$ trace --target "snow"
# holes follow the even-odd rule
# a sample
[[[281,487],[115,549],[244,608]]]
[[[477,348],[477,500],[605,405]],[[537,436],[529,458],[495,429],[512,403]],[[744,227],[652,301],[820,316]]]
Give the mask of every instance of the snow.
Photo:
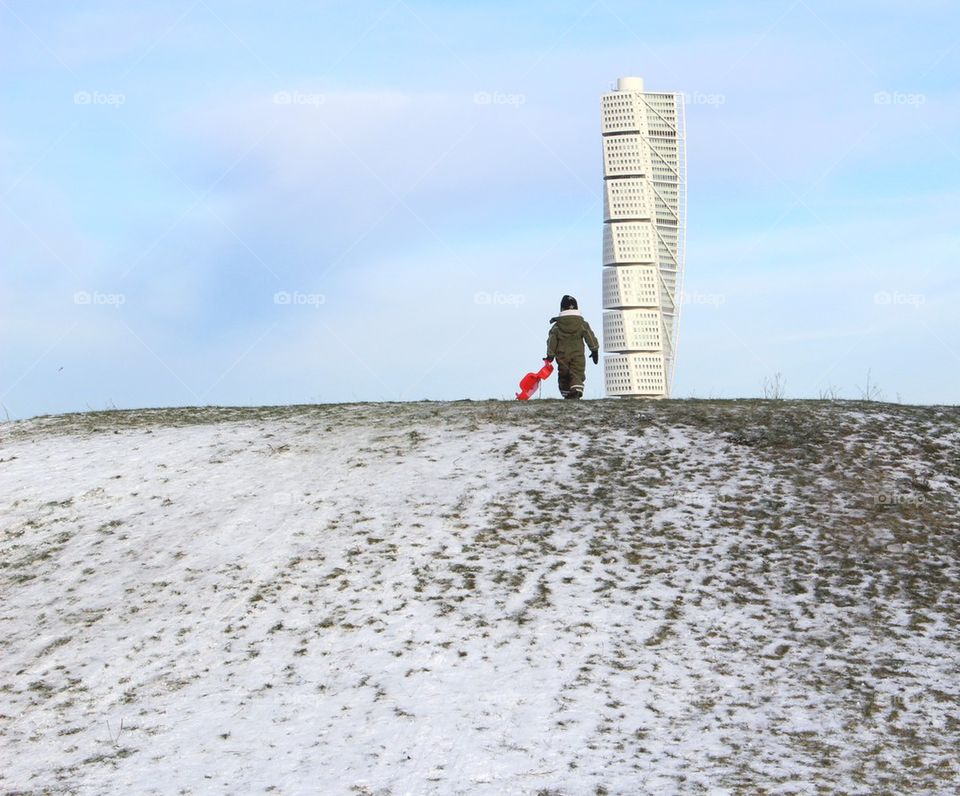
[[[5,426],[1,449],[0,785],[6,792],[133,793],[227,792],[409,794],[781,793],[955,792],[958,781],[957,490],[956,447],[917,449],[918,427],[942,441],[957,429],[958,413],[811,407],[830,420],[812,463],[805,438],[786,444],[746,406],[707,404],[699,420],[677,404],[537,403],[362,405],[259,410],[175,410],[44,419]],[[925,500],[880,506],[873,498],[906,474],[930,479]],[[731,427],[746,423],[762,430],[732,443]],[[869,467],[854,451],[871,451]]]

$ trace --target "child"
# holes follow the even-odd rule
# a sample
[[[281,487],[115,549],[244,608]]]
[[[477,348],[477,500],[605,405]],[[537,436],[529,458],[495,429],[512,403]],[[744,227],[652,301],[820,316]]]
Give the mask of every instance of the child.
[[[546,361],[552,362],[555,357],[558,365],[558,380],[560,392],[564,399],[582,399],[585,377],[584,342],[589,347],[592,360],[596,365],[599,360],[599,343],[589,324],[581,315],[576,299],[568,295],[564,295],[561,301],[560,314],[551,319],[552,326],[548,336]]]

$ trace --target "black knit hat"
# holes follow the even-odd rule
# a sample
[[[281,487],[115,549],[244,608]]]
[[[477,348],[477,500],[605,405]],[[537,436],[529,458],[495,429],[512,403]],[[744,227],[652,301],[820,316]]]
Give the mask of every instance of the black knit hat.
[[[572,309],[578,309],[578,305],[577,300],[573,297],[569,295],[564,295],[561,301],[560,307],[561,311],[564,311]]]

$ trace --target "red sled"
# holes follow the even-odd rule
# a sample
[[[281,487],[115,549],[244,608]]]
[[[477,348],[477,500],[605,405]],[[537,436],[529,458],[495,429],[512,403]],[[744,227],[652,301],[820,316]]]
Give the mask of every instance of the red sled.
[[[543,367],[536,373],[527,373],[521,380],[519,384],[521,392],[516,394],[516,400],[529,400],[538,390],[541,382],[547,379],[552,373],[554,369],[552,362],[544,361]]]

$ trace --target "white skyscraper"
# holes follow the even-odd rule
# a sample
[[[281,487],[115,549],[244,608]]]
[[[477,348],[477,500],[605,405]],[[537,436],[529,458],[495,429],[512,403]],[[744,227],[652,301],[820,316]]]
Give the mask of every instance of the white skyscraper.
[[[616,90],[602,95],[602,118],[604,181],[603,280],[603,339],[606,393],[610,396],[669,397],[674,375],[684,262],[686,215],[686,177],[684,108],[682,94],[645,91],[641,77],[619,78]]]

